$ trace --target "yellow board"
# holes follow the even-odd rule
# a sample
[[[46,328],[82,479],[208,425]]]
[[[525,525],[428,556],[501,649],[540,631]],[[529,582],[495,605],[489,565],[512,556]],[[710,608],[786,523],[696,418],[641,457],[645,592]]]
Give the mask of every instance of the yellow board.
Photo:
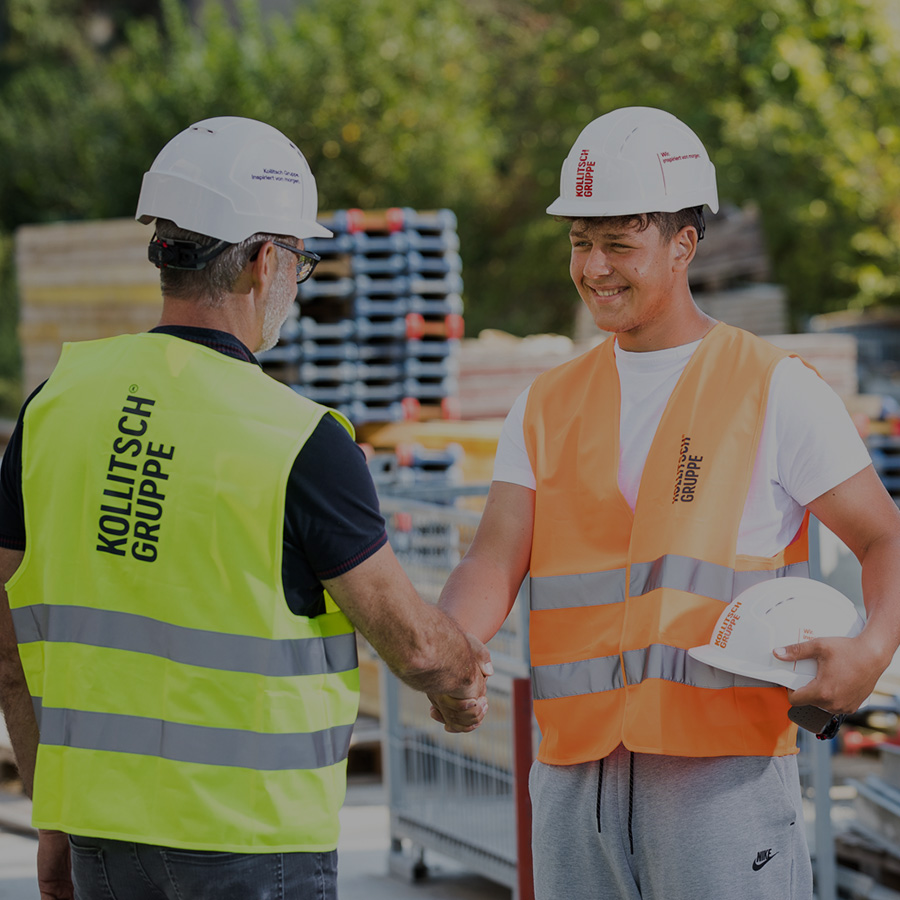
[[[452,444],[459,444],[465,452],[460,462],[463,479],[466,483],[487,482],[491,480],[497,444],[503,423],[503,419],[485,419],[476,421],[444,420],[435,420],[424,422],[402,422],[361,426],[357,432],[357,440],[361,443],[369,443],[376,451],[393,450],[403,444],[418,444],[427,449],[443,449]]]

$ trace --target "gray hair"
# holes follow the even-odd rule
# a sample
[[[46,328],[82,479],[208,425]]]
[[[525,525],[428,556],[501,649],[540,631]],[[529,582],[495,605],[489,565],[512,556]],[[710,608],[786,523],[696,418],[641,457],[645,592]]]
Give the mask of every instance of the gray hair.
[[[163,295],[179,299],[193,299],[202,305],[212,307],[219,306],[233,289],[241,273],[254,252],[265,242],[271,240],[291,241],[290,236],[260,233],[256,233],[238,243],[229,245],[226,249],[209,261],[203,269],[193,270],[166,268],[160,269],[160,284]],[[214,238],[181,228],[169,219],[156,219],[156,233],[163,240],[191,241],[206,246],[214,242]]]

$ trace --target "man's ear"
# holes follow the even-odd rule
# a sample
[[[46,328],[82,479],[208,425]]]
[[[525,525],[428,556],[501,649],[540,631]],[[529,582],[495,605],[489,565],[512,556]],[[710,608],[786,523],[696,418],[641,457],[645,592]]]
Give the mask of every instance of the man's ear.
[[[686,268],[695,256],[699,240],[697,229],[691,225],[683,227],[673,238],[673,268],[680,269]]]
[[[277,249],[271,241],[266,241],[258,252],[255,259],[251,261],[249,270],[252,280],[252,286],[258,288],[268,284],[274,279],[278,269],[278,260]]]

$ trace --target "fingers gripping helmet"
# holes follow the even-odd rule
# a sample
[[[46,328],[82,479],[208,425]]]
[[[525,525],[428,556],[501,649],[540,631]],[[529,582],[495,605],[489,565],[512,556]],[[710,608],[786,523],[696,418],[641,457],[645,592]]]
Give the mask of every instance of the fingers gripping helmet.
[[[197,122],[171,139],[158,155],[144,176],[135,218],[146,224],[157,218],[171,219],[179,227],[230,243],[237,243],[258,232],[288,235],[296,238],[331,237],[333,233],[317,223],[317,191],[314,177],[305,158],[298,148],[275,128],[259,121],[237,117],[216,117]]]
[[[673,212],[707,204],[714,213],[718,210],[715,170],[701,142],[694,132],[674,116],[662,110],[648,107],[628,107],[615,110],[596,119],[584,128],[572,147],[562,167],[559,197],[547,209],[548,214],[581,217],[615,216],[657,212]]]
[[[780,660],[773,655],[773,649],[820,637],[853,637],[863,629],[864,622],[851,601],[831,586],[807,578],[785,577],[759,583],[742,592],[720,615],[708,644],[689,649],[689,655],[703,663],[733,673],[781,685],[795,690],[805,685],[815,677],[818,665],[814,659],[789,662]]]

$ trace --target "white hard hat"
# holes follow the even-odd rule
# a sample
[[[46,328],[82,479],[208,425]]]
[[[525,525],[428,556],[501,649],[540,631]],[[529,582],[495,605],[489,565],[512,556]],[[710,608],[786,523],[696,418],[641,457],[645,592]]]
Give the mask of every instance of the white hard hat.
[[[170,219],[181,228],[236,244],[258,232],[298,237],[332,237],[332,232],[317,223],[317,191],[314,177],[304,156],[296,146],[274,127],[255,120],[238,117],[216,117],[197,122],[171,139],[161,151],[144,177],[135,217],[145,225],[157,218]]]
[[[718,209],[715,169],[697,135],[673,115],[660,109],[645,107],[628,107],[615,110],[596,119],[584,128],[572,147],[563,165],[560,180],[560,196],[547,209],[548,214],[581,217],[617,216],[655,212],[673,212],[707,204],[714,214]]]
[[[784,577],[759,583],[742,592],[722,613],[707,644],[689,649],[688,654],[699,661],[732,673],[782,685],[791,689],[801,688],[816,676],[817,660],[782,661],[773,655],[773,649],[822,637],[852,637],[860,633],[865,624],[851,600],[830,586],[808,578]]]

